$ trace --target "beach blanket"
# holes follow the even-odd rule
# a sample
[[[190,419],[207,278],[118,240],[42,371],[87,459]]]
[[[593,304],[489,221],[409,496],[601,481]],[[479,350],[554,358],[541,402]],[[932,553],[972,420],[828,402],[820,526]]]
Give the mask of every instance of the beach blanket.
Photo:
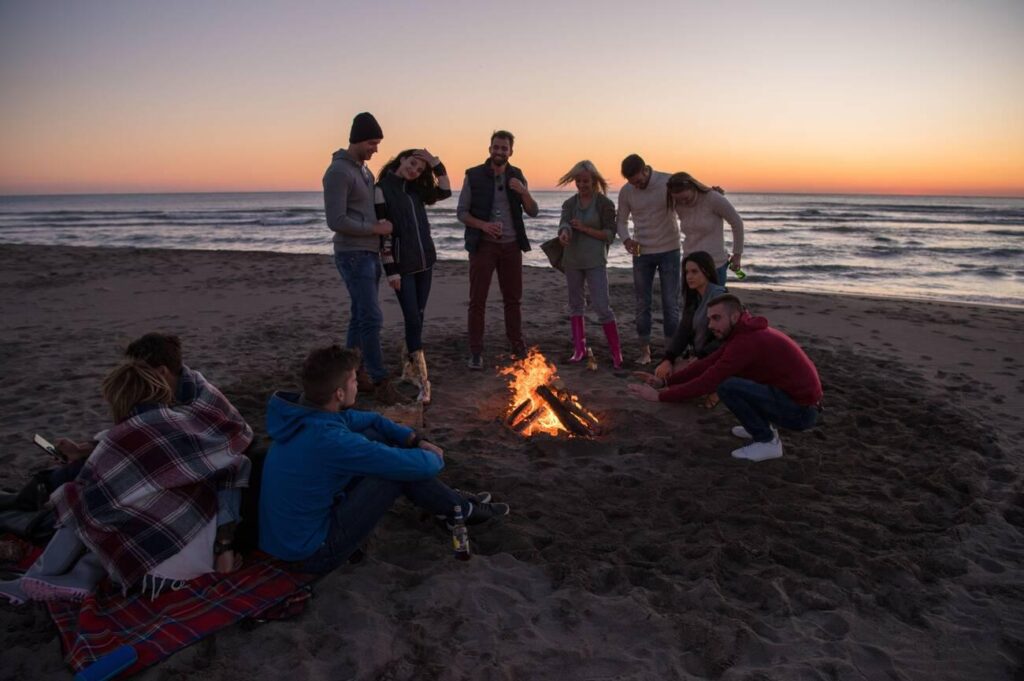
[[[179,552],[217,513],[217,489],[247,486],[250,469],[249,461],[242,454],[253,438],[252,430],[226,398],[198,372],[183,368],[178,393],[187,395],[187,401],[173,406],[148,405],[98,437],[97,446],[76,479],[59,487],[51,497],[60,524],[74,527],[82,541],[98,556],[112,578],[126,588],[136,585],[149,570]]]
[[[265,613],[279,611],[290,602],[303,602],[310,597],[310,586],[317,576],[289,572],[280,561],[259,553],[248,556],[244,568],[230,575],[208,574],[188,582],[185,587],[178,590],[167,589],[154,600],[138,591],[126,596],[106,580],[97,592],[81,602],[61,601],[46,602],[50,615],[58,628],[66,661],[76,672],[125,645],[132,645],[137,655],[137,661],[117,678],[125,678],[222,629],[247,618],[259,619]]]

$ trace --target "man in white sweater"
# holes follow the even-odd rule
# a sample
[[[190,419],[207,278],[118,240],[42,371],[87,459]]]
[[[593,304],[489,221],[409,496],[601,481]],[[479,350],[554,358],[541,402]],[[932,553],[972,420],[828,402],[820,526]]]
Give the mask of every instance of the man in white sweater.
[[[640,364],[646,365],[651,363],[652,296],[654,276],[658,274],[661,293],[663,334],[667,340],[673,335],[679,322],[680,262],[680,233],[675,214],[667,205],[666,185],[669,175],[652,169],[639,155],[631,154],[622,161],[621,172],[627,183],[620,191],[618,198],[617,231],[626,249],[633,257],[633,273],[636,304],[636,327],[641,346]],[[632,216],[633,232],[629,232],[628,220]]]

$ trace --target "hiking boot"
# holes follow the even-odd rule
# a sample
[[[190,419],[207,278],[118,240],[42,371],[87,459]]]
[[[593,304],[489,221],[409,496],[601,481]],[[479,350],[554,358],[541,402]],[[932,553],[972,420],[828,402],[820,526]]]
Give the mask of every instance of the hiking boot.
[[[735,450],[731,454],[733,458],[742,459],[758,462],[779,458],[783,456],[783,449],[781,441],[776,433],[772,440],[767,442],[755,442]]]
[[[483,370],[483,364],[482,355],[479,353],[472,353],[468,361],[467,365],[470,370]]]
[[[384,405],[389,406],[405,402],[404,398],[396,389],[389,379],[385,378],[374,386],[373,399],[377,402]]]

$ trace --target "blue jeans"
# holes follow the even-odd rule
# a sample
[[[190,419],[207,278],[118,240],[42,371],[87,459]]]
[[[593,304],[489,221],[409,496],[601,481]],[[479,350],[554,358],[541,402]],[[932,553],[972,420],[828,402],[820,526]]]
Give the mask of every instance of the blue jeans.
[[[726,282],[729,269],[728,265],[729,265],[728,261],[716,270],[716,274],[718,279],[718,284],[722,286],[726,286]]]
[[[432,280],[432,270],[428,269],[421,272],[401,275],[401,287],[396,293],[404,319],[405,341],[407,350],[411,353],[422,349],[422,330],[424,321],[425,309],[429,297]]]
[[[351,316],[347,332],[346,347],[360,349],[364,366],[371,379],[375,382],[380,382],[388,376],[384,367],[380,339],[383,318],[378,299],[378,288],[382,270],[378,253],[373,251],[341,251],[334,254],[335,264],[347,288],[351,303]]]
[[[300,562],[300,570],[315,573],[324,573],[335,569],[344,563],[352,553],[362,545],[379,521],[399,496],[405,496],[417,506],[435,515],[451,515],[455,505],[461,506],[464,516],[468,516],[470,509],[469,502],[446,485],[435,478],[419,481],[400,481],[371,477],[354,477],[338,496],[332,508],[327,536],[324,543],[314,554]],[[361,432],[364,436],[372,440],[394,445],[373,428]]]
[[[312,556],[300,562],[300,569],[307,572],[322,573],[331,571],[343,564],[366,540],[377,524],[399,496],[405,496],[417,506],[434,515],[451,515],[454,506],[461,506],[465,515],[469,513],[469,503],[436,478],[422,481],[408,482],[369,477],[360,477],[353,480],[333,508],[326,541]]]
[[[678,325],[680,317],[679,299],[680,291],[680,252],[679,249],[662,253],[633,256],[633,267],[634,289],[636,300],[636,325],[638,337],[643,344],[650,344],[652,325],[652,314],[651,310],[654,275],[657,270],[660,285],[663,320],[663,335],[668,338],[673,335]]]
[[[772,441],[773,436],[770,428],[771,424],[798,431],[810,429],[816,425],[819,411],[817,407],[797,405],[784,391],[775,387],[736,377],[730,377],[721,383],[717,389],[717,394],[757,443]]]

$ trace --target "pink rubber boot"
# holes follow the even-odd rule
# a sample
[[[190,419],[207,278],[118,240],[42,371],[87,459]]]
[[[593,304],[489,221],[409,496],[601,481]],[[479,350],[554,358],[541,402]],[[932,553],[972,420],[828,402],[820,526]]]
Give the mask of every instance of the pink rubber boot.
[[[586,344],[584,326],[584,317],[581,315],[573,315],[571,319],[572,338],[574,347],[574,353],[568,362],[577,363],[583,360],[586,355]]]
[[[621,347],[616,323],[614,320],[604,323],[602,327],[606,336],[612,358],[614,369],[620,369],[622,365],[622,358]]]

